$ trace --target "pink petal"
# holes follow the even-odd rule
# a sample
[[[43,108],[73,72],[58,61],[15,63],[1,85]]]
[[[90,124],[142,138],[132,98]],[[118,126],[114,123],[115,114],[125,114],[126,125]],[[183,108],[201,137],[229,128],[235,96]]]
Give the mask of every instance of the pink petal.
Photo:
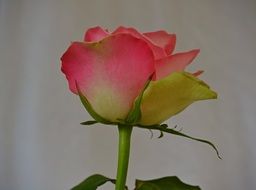
[[[96,112],[102,117],[111,121],[115,121],[118,119],[124,119],[130,110],[136,97],[139,95],[149,77],[154,71],[154,59],[153,54],[147,43],[140,39],[136,38],[129,34],[115,34],[117,35],[112,35],[96,43],[90,43],[74,42],[68,49],[62,57],[62,69],[68,80],[71,91],[77,94],[75,82],[76,80],[81,90],[86,97]]]
[[[121,27],[123,26],[119,27],[111,34],[117,34],[121,33],[130,34],[137,38],[142,39],[147,42],[147,43],[150,47],[152,50],[154,54],[155,60],[160,59],[167,56],[167,55],[164,49],[163,48],[158,46],[158,44],[154,44],[153,41],[152,41],[148,38],[133,28],[131,28]]]
[[[84,37],[84,41],[87,42],[93,42],[101,40],[110,34],[105,30],[98,26],[96,27],[94,27],[87,30]]]
[[[144,33],[145,37],[146,36],[157,45],[165,50],[167,54],[171,54],[173,51],[175,47],[176,41],[176,35],[174,34],[168,34],[167,32],[163,31],[155,31],[157,32],[152,32]]]
[[[156,61],[155,65],[156,69],[156,78],[157,80],[165,77],[172,73],[172,72],[183,71],[187,65],[191,63],[193,60],[198,54],[200,50],[198,49],[196,49],[191,51],[182,53],[178,53],[167,57]]]

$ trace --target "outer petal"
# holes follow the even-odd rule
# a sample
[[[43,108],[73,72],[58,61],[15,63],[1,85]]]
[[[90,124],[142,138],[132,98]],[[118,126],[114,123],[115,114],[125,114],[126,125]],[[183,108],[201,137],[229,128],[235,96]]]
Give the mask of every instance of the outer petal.
[[[160,47],[161,47],[165,50],[167,54],[171,54],[174,50],[176,42],[176,35],[174,34],[168,34],[167,32],[163,31],[158,31],[154,32],[142,33],[146,36],[152,41]]]
[[[105,30],[98,26],[96,27],[94,27],[87,30],[84,37],[84,41],[87,42],[93,42],[101,40],[110,34]]]
[[[158,44],[153,44],[155,43],[148,38],[133,28],[130,28],[120,27],[116,29],[112,34],[124,33],[133,35],[134,36],[138,38],[142,39],[147,42],[147,43],[150,47],[152,50],[154,54],[155,60],[160,59],[167,56],[167,55],[164,49],[163,48],[158,46]]]
[[[76,81],[81,92],[88,100],[95,112],[105,119],[112,121],[117,121],[117,119],[124,119],[130,110],[135,99],[143,88],[148,78],[154,71],[154,59],[152,51],[144,41],[127,34],[119,34],[115,35],[112,35],[96,43],[84,43],[76,42],[72,44],[62,57],[62,70],[65,74],[68,80],[71,91],[77,94]]]
[[[192,103],[199,100],[212,99],[217,98],[217,94],[209,88],[209,86],[202,81],[196,78],[192,75],[188,73],[182,72],[176,72],[165,78],[161,80],[157,81],[152,81],[150,85],[144,94],[141,105],[142,117],[140,124],[145,125],[150,125],[159,124],[166,120],[172,116],[180,112]]]
[[[191,63],[193,60],[198,54],[200,50],[198,49],[196,49],[188,52],[178,53],[164,58],[156,61],[155,68],[156,66],[156,79],[160,79],[165,77],[171,74],[172,72],[183,71],[187,65]]]

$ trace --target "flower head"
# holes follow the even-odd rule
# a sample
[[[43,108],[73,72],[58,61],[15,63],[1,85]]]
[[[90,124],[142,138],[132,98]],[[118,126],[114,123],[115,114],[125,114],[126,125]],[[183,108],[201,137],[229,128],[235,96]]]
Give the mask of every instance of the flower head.
[[[81,95],[86,99],[87,109],[96,120],[101,117],[102,121],[113,122],[118,122],[121,120],[125,120],[133,108],[136,101],[140,96],[139,106],[140,112],[140,116],[136,123],[143,125],[150,125],[159,124],[181,111],[195,101],[216,98],[217,94],[213,91],[202,81],[196,77],[201,73],[200,71],[193,74],[184,71],[185,67],[192,62],[199,52],[198,49],[180,53],[173,54],[176,41],[176,35],[161,31],[141,33],[133,28],[120,27],[111,33],[99,27],[95,27],[87,30],[83,42],[73,42],[61,58],[62,64],[62,70],[68,81],[70,90],[74,93]],[[147,83],[149,79],[152,79],[149,84]]]

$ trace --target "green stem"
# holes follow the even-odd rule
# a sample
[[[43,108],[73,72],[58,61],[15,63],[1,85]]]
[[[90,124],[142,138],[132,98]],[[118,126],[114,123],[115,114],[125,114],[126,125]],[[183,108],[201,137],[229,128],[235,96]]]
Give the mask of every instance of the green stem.
[[[118,159],[118,164],[117,173],[115,190],[124,190],[125,188],[127,174],[129,161],[130,146],[130,142],[132,130],[132,126],[119,125],[118,127],[119,133],[119,140]]]

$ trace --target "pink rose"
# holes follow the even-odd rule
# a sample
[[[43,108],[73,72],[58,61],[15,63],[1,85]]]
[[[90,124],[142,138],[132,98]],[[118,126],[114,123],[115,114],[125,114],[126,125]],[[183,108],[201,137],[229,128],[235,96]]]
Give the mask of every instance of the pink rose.
[[[62,70],[68,81],[70,90],[77,95],[79,91],[86,99],[88,112],[96,119],[95,114],[106,121],[113,122],[117,122],[121,120],[125,120],[132,109],[135,101],[143,91],[146,84],[152,74],[154,74],[153,79],[146,89],[142,97],[140,106],[141,110],[141,118],[136,123],[143,125],[148,125],[159,124],[174,115],[178,113],[197,100],[212,99],[217,97],[217,94],[213,91],[202,81],[195,77],[201,73],[201,71],[191,74],[184,71],[185,67],[192,62],[199,52],[198,49],[180,53],[173,54],[176,42],[176,38],[175,34],[169,34],[164,31],[160,31],[144,33],[140,33],[133,28],[120,27],[111,33],[99,27],[95,27],[88,30],[85,35],[83,42],[73,42],[61,58],[62,64]]]

